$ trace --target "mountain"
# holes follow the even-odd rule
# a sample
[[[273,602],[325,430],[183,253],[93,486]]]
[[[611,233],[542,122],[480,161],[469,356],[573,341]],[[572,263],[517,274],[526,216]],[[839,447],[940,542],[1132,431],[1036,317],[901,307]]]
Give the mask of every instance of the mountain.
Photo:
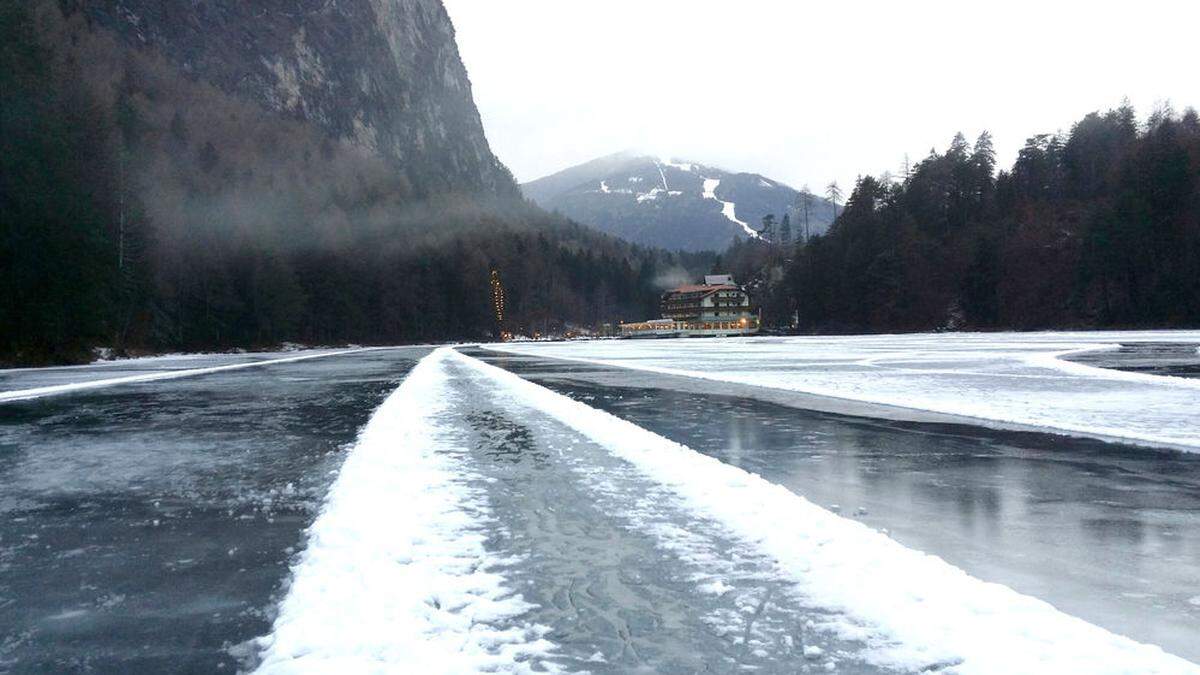
[[[514,188],[510,173],[491,153],[473,100],[469,79],[458,54],[453,27],[440,0],[264,0],[61,0],[67,14],[80,13],[96,26],[112,31],[131,48],[159,53],[189,77],[217,86],[221,91],[291,118],[311,122],[336,139],[345,139],[392,162],[420,194],[460,190],[511,193]]]
[[[446,11],[439,0],[27,0],[0,3],[0,288],[0,365],[87,361],[96,345],[122,353],[268,347],[284,341],[319,344],[478,340],[503,331],[544,333],[652,314],[664,279],[690,276],[712,265],[711,259],[640,249],[527,203],[488,145]],[[504,315],[497,318],[492,301],[493,271],[505,292]]]
[[[631,153],[618,153],[581,164],[520,186],[525,196],[546,209],[556,211],[593,228],[641,245],[692,251],[725,249],[737,238],[754,238],[765,215],[790,216],[795,240],[803,237],[805,217],[800,192],[784,184],[755,173],[736,173],[690,161],[668,160]],[[826,200],[813,196],[808,216],[809,235],[824,233],[834,218],[834,207]]]

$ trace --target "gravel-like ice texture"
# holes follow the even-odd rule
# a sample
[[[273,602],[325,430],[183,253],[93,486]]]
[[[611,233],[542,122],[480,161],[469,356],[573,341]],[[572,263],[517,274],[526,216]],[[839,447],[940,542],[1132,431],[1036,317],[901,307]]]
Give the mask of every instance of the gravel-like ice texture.
[[[1069,361],[1072,355],[1141,342],[1200,343],[1200,331],[1103,332],[968,334],[964,333],[823,337],[579,341],[575,342],[486,345],[489,349],[686,376],[946,414],[984,421],[1200,452],[1200,379],[1162,376],[1106,369]]]

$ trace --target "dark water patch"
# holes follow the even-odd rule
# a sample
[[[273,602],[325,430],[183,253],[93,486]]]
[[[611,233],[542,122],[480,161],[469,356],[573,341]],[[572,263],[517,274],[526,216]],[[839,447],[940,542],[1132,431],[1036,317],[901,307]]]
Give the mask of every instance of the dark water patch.
[[[1098,367],[1154,375],[1194,378],[1200,378],[1200,344],[1162,343],[1135,343],[1123,345],[1116,351],[1089,352],[1072,356],[1068,360]]]

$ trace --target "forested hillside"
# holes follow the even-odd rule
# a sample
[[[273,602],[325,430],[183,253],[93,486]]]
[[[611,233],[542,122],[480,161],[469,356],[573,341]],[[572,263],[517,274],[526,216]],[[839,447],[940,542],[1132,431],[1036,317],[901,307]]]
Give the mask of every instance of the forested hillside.
[[[589,324],[648,314],[657,301],[656,280],[689,263],[679,257],[647,251],[592,232],[519,200],[511,180],[481,159],[483,189],[464,190],[466,161],[452,158],[453,172],[439,174],[439,149],[426,140],[430,155],[418,166],[398,166],[396,158],[352,137],[340,136],[298,114],[285,114],[218,87],[151,47],[131,48],[124,38],[80,12],[64,12],[56,2],[41,1],[0,5],[0,319],[0,363],[58,362],[85,359],[94,345],[126,350],[193,350],[267,346],[286,341],[327,344],[487,338],[499,328],[491,311],[489,274],[497,269],[505,286],[509,326],[532,331],[571,322]]]
[[[944,154],[932,153],[898,182],[862,176],[830,232],[786,254],[785,275],[762,294],[773,323],[786,325],[797,319],[802,330],[854,331],[1125,326],[1200,326],[1200,119],[1192,108],[1180,114],[1163,105],[1140,123],[1130,106],[1085,116],[1066,133],[1030,137],[1012,168],[996,173],[991,139],[985,132],[972,146],[959,133]],[[726,259],[747,266],[762,265],[765,256],[737,252]]]

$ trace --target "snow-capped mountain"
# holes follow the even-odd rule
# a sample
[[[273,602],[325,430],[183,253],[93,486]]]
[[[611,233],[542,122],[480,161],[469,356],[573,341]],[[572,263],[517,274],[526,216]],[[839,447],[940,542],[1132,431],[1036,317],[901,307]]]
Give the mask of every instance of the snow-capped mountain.
[[[805,229],[804,206],[799,192],[784,184],[757,174],[732,172],[694,162],[618,152],[522,185],[524,195],[546,209],[556,210],[581,223],[636,243],[670,249],[697,250],[723,250],[736,239],[756,237],[764,216],[771,214],[779,220],[789,214],[794,241],[803,238]],[[825,231],[834,217],[833,208],[826,200],[813,196],[808,209],[808,231],[811,236]]]

